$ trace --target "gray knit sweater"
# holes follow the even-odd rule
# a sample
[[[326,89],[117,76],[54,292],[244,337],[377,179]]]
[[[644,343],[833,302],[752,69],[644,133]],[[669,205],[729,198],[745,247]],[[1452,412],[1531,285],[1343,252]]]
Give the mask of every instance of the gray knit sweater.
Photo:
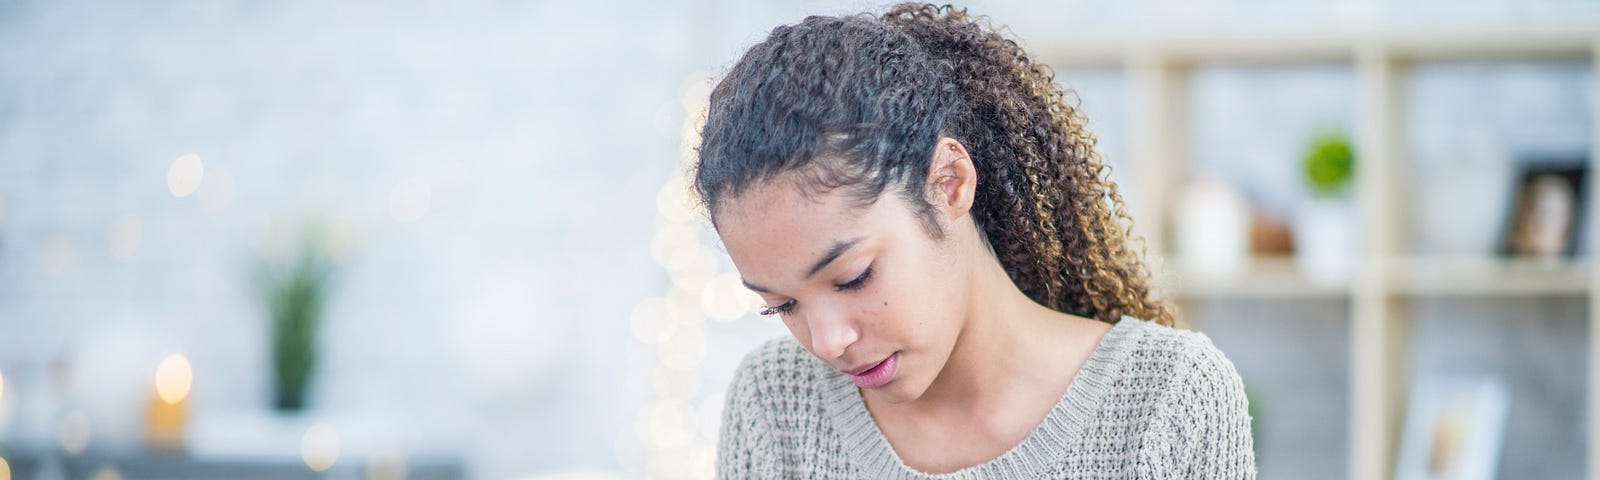
[[[857,387],[845,376],[809,354],[790,336],[769,341],[746,356],[738,368],[728,393],[717,453],[717,478],[897,479],[1152,478],[1254,479],[1256,473],[1247,403],[1240,378],[1229,360],[1203,335],[1125,316],[1106,334],[1052,410],[1024,441],[993,460],[946,474],[926,474],[903,464],[870,416]]]

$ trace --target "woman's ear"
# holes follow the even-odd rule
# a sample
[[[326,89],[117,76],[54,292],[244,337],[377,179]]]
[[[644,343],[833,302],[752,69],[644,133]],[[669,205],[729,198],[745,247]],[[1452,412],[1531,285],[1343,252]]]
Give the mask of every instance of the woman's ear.
[[[927,177],[930,200],[936,208],[945,213],[948,220],[958,219],[967,214],[973,206],[977,181],[977,173],[965,146],[955,139],[948,137],[940,137],[935,148]]]

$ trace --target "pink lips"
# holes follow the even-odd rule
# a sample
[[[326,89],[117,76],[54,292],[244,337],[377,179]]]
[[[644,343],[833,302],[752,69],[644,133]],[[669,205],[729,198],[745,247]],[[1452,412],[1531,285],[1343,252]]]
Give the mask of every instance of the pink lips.
[[[873,367],[859,373],[851,375],[852,380],[859,388],[869,389],[879,387],[889,382],[893,377],[896,371],[898,361],[899,353],[896,352]]]

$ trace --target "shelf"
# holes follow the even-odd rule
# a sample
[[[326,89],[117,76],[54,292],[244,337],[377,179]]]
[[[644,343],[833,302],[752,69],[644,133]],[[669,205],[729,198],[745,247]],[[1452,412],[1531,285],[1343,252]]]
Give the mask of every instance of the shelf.
[[[1384,33],[1362,32],[1301,33],[1286,35],[1245,34],[1181,35],[1153,38],[1137,38],[1105,36],[1052,38],[1038,48],[1040,58],[1057,67],[1116,66],[1135,58],[1154,57],[1173,65],[1216,64],[1265,64],[1353,62],[1359,49],[1375,49],[1399,60],[1420,61],[1534,59],[1588,59],[1594,43],[1600,39],[1600,30],[1590,26],[1552,26],[1532,28],[1469,29]]]
[[[1127,153],[1133,181],[1141,185],[1135,217],[1147,220],[1147,251],[1164,253],[1172,195],[1187,176],[1191,136],[1190,76],[1203,67],[1332,64],[1348,65],[1355,77],[1354,146],[1364,168],[1357,168],[1354,186],[1362,251],[1375,255],[1359,259],[1351,282],[1322,283],[1302,275],[1292,257],[1254,258],[1240,274],[1223,278],[1182,271],[1182,261],[1161,263],[1159,255],[1149,259],[1161,287],[1175,301],[1243,300],[1348,302],[1350,323],[1348,479],[1392,479],[1410,380],[1410,301],[1432,298],[1522,298],[1559,297],[1589,300],[1590,347],[1600,349],[1600,283],[1589,277],[1600,270],[1600,258],[1541,261],[1483,257],[1462,259],[1412,256],[1406,252],[1406,233],[1412,212],[1403,207],[1410,138],[1407,131],[1408,79],[1417,63],[1458,61],[1577,61],[1592,64],[1600,55],[1600,25],[1548,24],[1491,29],[1432,29],[1425,25],[1401,31],[1256,32],[1159,36],[1067,34],[1038,41],[1028,47],[1038,60],[1059,69],[1104,68],[1119,70],[1127,77],[1131,99],[1129,138],[1137,138]],[[1600,415],[1588,419],[1588,480],[1600,479]],[[1600,411],[1600,356],[1590,356],[1588,411]],[[1600,216],[1600,196],[1590,195],[1583,210]],[[1589,102],[1600,100],[1600,83],[1592,83]],[[1600,143],[1591,142],[1591,163],[1600,158]],[[1600,169],[1590,169],[1589,183],[1600,184]],[[1600,239],[1590,239],[1589,250],[1600,253]],[[1594,122],[1593,138],[1600,138],[1600,121]],[[1591,103],[1590,112],[1600,111],[1600,103]]]
[[[1455,259],[1415,258],[1396,262],[1389,274],[1396,291],[1411,296],[1456,296],[1479,297],[1536,296],[1584,296],[1589,294],[1590,285],[1588,259]]]
[[[1588,259],[1566,259],[1544,260],[1492,258],[1445,258],[1413,257],[1390,260],[1384,263],[1390,282],[1385,294],[1395,297],[1505,297],[1532,296],[1584,296],[1589,294],[1590,285]],[[1319,283],[1302,274],[1292,257],[1257,257],[1238,275],[1223,278],[1179,270],[1168,288],[1174,299],[1187,301],[1241,299],[1263,300],[1344,299],[1350,296],[1350,283]]]
[[[1221,277],[1179,270],[1176,279],[1168,288],[1174,298],[1180,300],[1212,300],[1235,299],[1272,300],[1315,299],[1339,299],[1349,297],[1349,284],[1331,284],[1315,282],[1301,274],[1292,257],[1254,257],[1239,275]],[[1173,263],[1181,266],[1181,261]]]

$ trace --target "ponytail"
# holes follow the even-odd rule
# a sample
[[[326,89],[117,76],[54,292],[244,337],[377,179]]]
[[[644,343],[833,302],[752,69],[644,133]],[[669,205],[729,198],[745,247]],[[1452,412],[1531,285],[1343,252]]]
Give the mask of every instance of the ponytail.
[[[952,66],[965,108],[945,127],[971,151],[980,180],[974,208],[975,218],[1015,283],[1034,300],[1057,310],[1113,323],[1124,314],[1170,325],[1174,323],[1172,309],[1153,294],[1141,254],[1129,248],[1132,224],[1115,184],[1105,176],[1109,171],[1093,148],[1096,141],[1079,110],[1067,102],[1063,90],[1054,83],[1053,72],[1043,64],[1035,63],[1018,45],[954,7],[904,3],[893,7],[881,20],[914,38],[929,55]]]

